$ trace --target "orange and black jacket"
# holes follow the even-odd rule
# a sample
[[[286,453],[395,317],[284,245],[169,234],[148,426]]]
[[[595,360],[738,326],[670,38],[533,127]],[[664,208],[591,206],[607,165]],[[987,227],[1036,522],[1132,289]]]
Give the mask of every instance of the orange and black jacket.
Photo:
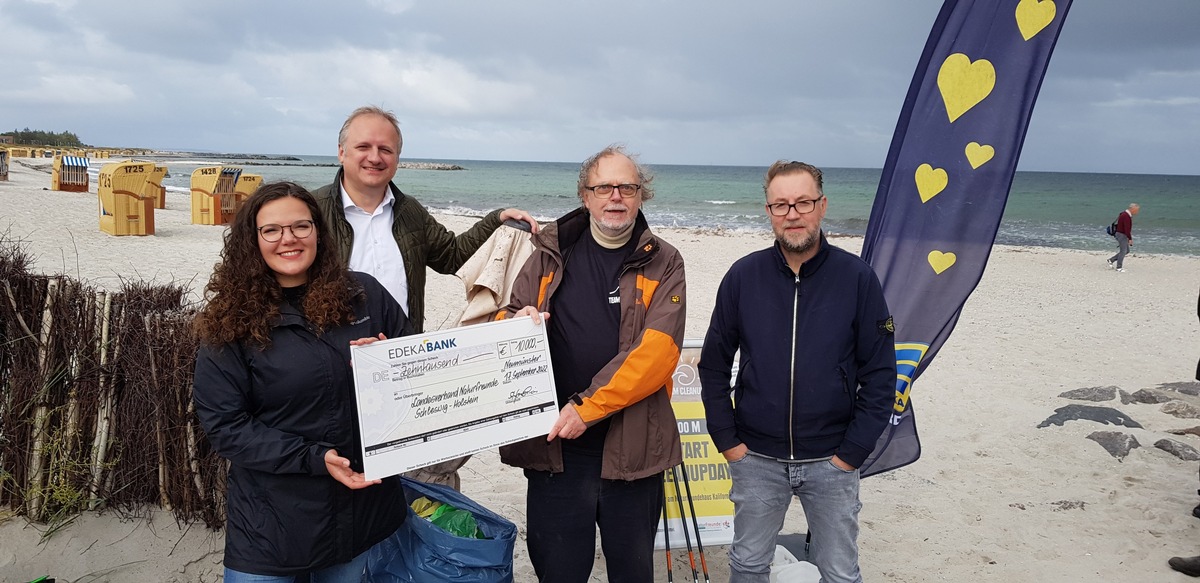
[[[685,327],[685,276],[683,258],[677,250],[651,233],[640,210],[633,230],[638,244],[623,266],[619,280],[621,306],[619,352],[578,395],[580,404],[571,404],[589,426],[608,417],[611,421],[603,447],[602,477],[606,479],[633,480],[653,475],[682,462],[677,424],[670,403],[672,376],[677,365]],[[495,319],[506,319],[525,306],[534,306],[549,313],[550,301],[562,280],[563,261],[562,250],[569,247],[590,228],[588,211],[582,207],[545,226],[532,238],[536,248],[515,281],[509,305],[496,314]],[[518,467],[551,472],[563,471],[560,439],[547,443],[544,435],[501,448],[502,462]]]

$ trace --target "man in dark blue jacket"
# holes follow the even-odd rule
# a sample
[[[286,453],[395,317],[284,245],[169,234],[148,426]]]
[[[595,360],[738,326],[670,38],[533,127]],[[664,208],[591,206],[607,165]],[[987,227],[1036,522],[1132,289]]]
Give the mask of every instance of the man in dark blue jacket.
[[[739,259],[721,282],[699,366],[708,429],[714,443],[728,461],[733,484],[729,497],[735,504],[735,533],[730,552],[731,582],[767,582],[777,537],[793,494],[800,498],[813,540],[812,557],[825,583],[861,583],[857,547],[860,468],[888,422],[895,392],[896,369],[892,320],[876,275],[862,259],[827,243],[820,226],[827,207],[820,170],[805,163],[780,161],[771,166],[765,178],[766,206],[776,239],[774,246]],[[730,386],[733,359],[740,348],[737,382]]]

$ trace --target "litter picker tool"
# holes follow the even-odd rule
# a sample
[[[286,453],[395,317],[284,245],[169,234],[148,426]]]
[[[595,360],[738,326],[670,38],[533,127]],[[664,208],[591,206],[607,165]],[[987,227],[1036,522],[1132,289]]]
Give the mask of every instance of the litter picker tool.
[[[673,583],[673,565],[671,553],[671,549],[669,539],[669,526],[667,513],[666,492],[665,486],[663,492],[663,529],[664,537],[668,583]]]
[[[682,463],[680,468],[683,475],[683,481],[685,488],[688,504],[691,514],[693,527],[695,532],[697,547],[699,552],[701,565],[704,578],[706,583],[711,583],[707,568],[705,555],[698,524],[698,521],[691,492],[687,468]],[[686,531],[686,522],[684,526]],[[678,492],[678,486],[676,488]]]
[[[681,525],[683,526],[682,531],[683,531],[694,583],[699,583],[699,574],[696,567],[692,545],[690,539],[690,535],[686,526],[686,517],[682,499],[683,495],[680,489],[674,465],[670,469],[671,479],[675,484],[677,505],[679,510]]]

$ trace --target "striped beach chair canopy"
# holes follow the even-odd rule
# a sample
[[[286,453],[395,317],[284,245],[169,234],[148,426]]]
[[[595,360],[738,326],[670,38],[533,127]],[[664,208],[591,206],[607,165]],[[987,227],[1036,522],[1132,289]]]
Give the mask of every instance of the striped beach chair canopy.
[[[70,167],[74,166],[87,168],[89,165],[88,158],[77,156],[62,156],[62,167]]]

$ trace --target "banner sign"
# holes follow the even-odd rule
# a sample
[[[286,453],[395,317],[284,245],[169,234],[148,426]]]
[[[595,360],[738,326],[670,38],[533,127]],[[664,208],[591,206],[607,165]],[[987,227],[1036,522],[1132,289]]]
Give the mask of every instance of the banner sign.
[[[687,471],[688,485],[684,484],[682,470],[677,466],[675,473],[678,484],[672,481],[670,471],[664,477],[664,488],[672,548],[686,548],[682,529],[685,523],[694,546],[699,539],[706,545],[729,545],[733,539],[733,503],[728,499],[732,483],[724,456],[718,452],[708,433],[697,367],[703,341],[699,339],[686,339],[673,378],[672,406],[678,423],[683,453],[683,467]],[[700,532],[695,529],[691,520],[692,510],[686,498],[689,486]],[[661,521],[655,543],[655,549],[666,549]],[[681,522],[677,487],[682,500],[687,519]]]
[[[1038,92],[1071,0],[946,0],[936,20],[916,70],[895,131],[867,227],[862,256],[876,270],[894,318],[898,372],[893,418],[861,470],[863,477],[910,464],[921,455],[910,397],[912,383],[927,367],[953,329],[965,301],[980,281],[996,236]]]

